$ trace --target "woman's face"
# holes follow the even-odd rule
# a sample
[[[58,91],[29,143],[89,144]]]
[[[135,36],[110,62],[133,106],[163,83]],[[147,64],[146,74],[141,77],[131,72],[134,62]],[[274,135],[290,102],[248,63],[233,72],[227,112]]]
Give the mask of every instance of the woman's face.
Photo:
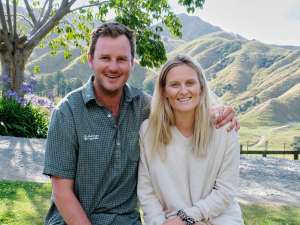
[[[168,98],[169,102],[172,107],[174,115],[179,114],[194,113],[199,102],[200,95],[201,91],[201,88],[196,71],[192,68],[184,64],[171,68],[167,74],[166,79],[166,86],[164,91],[164,95]]]

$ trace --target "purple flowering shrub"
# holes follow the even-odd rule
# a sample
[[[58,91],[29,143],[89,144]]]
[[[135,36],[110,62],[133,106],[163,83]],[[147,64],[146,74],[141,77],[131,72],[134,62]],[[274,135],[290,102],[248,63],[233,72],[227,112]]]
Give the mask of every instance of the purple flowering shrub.
[[[32,94],[35,87],[38,81],[34,77],[30,77],[25,80],[20,89],[19,96],[15,91],[11,91],[9,87],[10,87],[11,79],[6,75],[2,75],[4,76],[0,76],[1,91],[0,106],[0,135],[7,136],[23,137],[34,138],[46,138],[48,129],[49,121],[52,112],[55,106],[54,94],[50,92],[47,99],[38,99],[38,96]]]

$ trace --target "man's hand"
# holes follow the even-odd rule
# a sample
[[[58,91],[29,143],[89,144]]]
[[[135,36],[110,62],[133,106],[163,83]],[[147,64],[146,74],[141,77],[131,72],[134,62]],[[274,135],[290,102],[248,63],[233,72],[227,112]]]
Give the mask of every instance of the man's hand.
[[[231,121],[231,123],[229,127],[228,126],[227,131],[231,131],[235,126],[235,131],[238,131],[240,128],[240,123],[237,119],[235,115],[235,112],[232,107],[228,106],[217,106],[219,105],[212,107],[211,112],[216,116],[214,117],[218,118],[215,122],[216,128],[219,128],[225,125],[230,121]],[[220,114],[221,111],[221,116],[219,116]]]
[[[173,218],[169,220],[168,220],[161,225],[185,225],[188,223],[183,221],[182,221],[180,217],[181,216],[177,216]]]

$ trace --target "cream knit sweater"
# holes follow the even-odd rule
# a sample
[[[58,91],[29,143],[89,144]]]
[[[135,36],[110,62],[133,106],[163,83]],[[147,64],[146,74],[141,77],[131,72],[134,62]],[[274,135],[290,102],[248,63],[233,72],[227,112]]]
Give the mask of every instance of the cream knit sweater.
[[[238,189],[239,169],[239,134],[233,130],[229,132],[226,131],[228,125],[215,130],[213,143],[206,156],[195,157],[191,151],[192,147],[192,137],[186,138],[181,134],[175,126],[171,126],[172,139],[166,147],[167,157],[163,163],[158,157],[153,160],[150,159],[151,143],[151,130],[147,133],[146,137],[142,139],[139,165],[138,180],[138,195],[144,215],[143,215],[146,225],[159,225],[167,220],[175,217],[178,210],[183,209],[187,215],[193,217],[198,224],[226,225],[239,225],[244,224],[241,215],[240,208],[235,198]],[[145,120],[142,124],[140,130],[140,137],[143,137],[147,128],[149,120]]]

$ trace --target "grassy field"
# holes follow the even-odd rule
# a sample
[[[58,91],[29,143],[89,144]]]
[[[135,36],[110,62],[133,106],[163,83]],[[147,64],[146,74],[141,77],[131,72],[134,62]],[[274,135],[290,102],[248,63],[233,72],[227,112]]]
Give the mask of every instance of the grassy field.
[[[0,183],[0,224],[12,224],[16,225],[22,224],[27,225],[40,225],[44,224],[45,216],[50,206],[51,187],[51,183],[38,183],[30,182],[8,181],[2,180]]]
[[[250,146],[256,143],[262,135],[268,136],[268,150],[284,150],[284,142],[285,144],[285,150],[290,152],[291,148],[290,144],[293,142],[293,136],[299,136],[300,132],[300,124],[296,125],[290,126],[278,129],[272,129],[276,127],[270,127],[254,126],[250,127],[242,126],[239,132],[240,138],[240,142],[243,146],[243,150],[246,150],[247,142],[249,146]],[[260,146],[254,147],[249,147],[248,149],[249,151],[254,150],[265,150],[265,141]],[[293,159],[293,155],[272,155],[273,156],[283,158]]]
[[[29,225],[40,225],[44,224],[44,220],[50,205],[51,187],[51,183],[40,183],[2,180],[0,183],[0,224],[15,225],[20,224]],[[246,205],[240,204],[243,214],[243,218],[246,225],[300,225],[300,208],[293,206],[272,206]]]

